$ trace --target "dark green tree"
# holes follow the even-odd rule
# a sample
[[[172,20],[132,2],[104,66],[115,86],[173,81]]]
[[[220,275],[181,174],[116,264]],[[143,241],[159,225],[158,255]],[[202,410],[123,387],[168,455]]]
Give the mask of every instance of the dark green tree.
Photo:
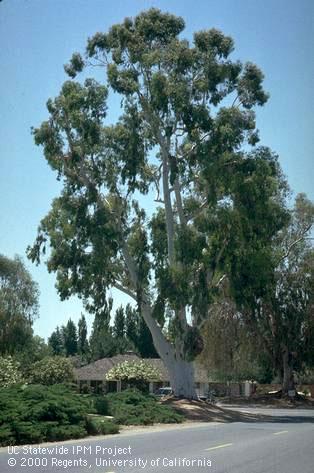
[[[27,270],[21,258],[17,256],[12,260],[0,254],[0,355],[12,355],[24,349],[31,341],[33,334],[32,325],[34,320],[38,314],[38,302],[39,292],[37,283],[34,282],[30,274]]]
[[[78,323],[78,354],[79,354],[84,358],[86,358],[89,352],[89,345],[87,335],[87,327],[86,320],[84,314],[82,314],[80,319]]]
[[[56,355],[60,356],[65,353],[65,350],[63,337],[61,332],[58,326],[57,326],[55,330],[48,339],[48,345],[51,349],[54,355]]]
[[[124,339],[125,337],[125,321],[124,310],[122,306],[120,306],[116,311],[115,313],[113,329],[113,336],[117,339]]]
[[[228,277],[235,280],[242,273],[242,284],[256,289],[257,297],[263,289],[263,279],[269,272],[268,248],[273,237],[283,225],[286,216],[279,201],[282,188],[277,157],[266,147],[256,147],[258,136],[253,107],[266,103],[267,96],[262,87],[263,74],[254,64],[235,61],[231,57],[234,48],[233,39],[214,29],[196,32],[191,43],[180,36],[185,26],[182,18],[153,9],[111,27],[108,33],[98,33],[88,40],[85,59],[76,52],[65,70],[73,78],[91,63],[104,67],[105,86],[89,78],[82,84],[76,81],[66,81],[58,97],[48,102],[49,119],[33,131],[36,144],[43,146],[45,157],[63,184],[61,195],[53,201],[51,210],[41,223],[37,240],[27,254],[38,263],[43,250],[49,245],[48,268],[57,272],[58,290],[62,299],[78,294],[87,301],[88,310],[98,311],[104,308],[107,288],[115,287],[136,301],[139,311],[150,331],[157,351],[167,367],[175,394],[191,398],[195,396],[193,367],[192,362],[204,346],[199,328],[219,290],[221,282]],[[111,126],[106,121],[108,91],[121,95],[121,117]],[[167,340],[162,330],[166,313],[171,317],[175,335],[174,344]],[[259,267],[254,278],[245,281],[248,263]],[[152,209],[152,192],[156,193]]]
[[[126,338],[131,345],[130,346],[138,355],[144,358],[154,358],[159,357],[154,346],[152,337],[150,332],[145,322],[136,308],[132,308],[131,304],[127,304],[125,312],[125,330]]]
[[[128,340],[132,343],[134,347],[136,347],[138,343],[138,314],[135,308],[134,310],[131,305],[127,303],[125,310],[125,324],[126,336]]]
[[[142,317],[138,313],[138,334],[136,347],[141,357],[146,358],[158,358],[159,356],[154,346],[152,336],[145,322]]]
[[[78,348],[77,331],[76,327],[74,323],[70,318],[65,326],[62,326],[61,331],[66,356],[73,356],[77,354]]]
[[[112,329],[112,335],[114,339],[115,350],[117,354],[123,354],[129,351],[133,351],[134,347],[133,343],[126,337],[126,322],[125,318],[123,306],[121,306],[115,311],[114,322]]]
[[[109,357],[113,356],[117,353],[117,349],[115,341],[111,330],[110,323],[110,319],[112,308],[113,301],[111,297],[104,304],[103,309],[96,312],[93,324],[91,336],[89,342],[92,360],[97,360],[105,357]]]
[[[314,221],[314,204],[308,200],[304,194],[299,194],[296,199],[294,208],[290,212],[290,219],[288,223],[277,236],[273,243],[272,252],[272,258],[274,262],[274,269],[267,283],[265,280],[265,292],[259,299],[253,293],[250,305],[250,309],[242,303],[243,312],[246,316],[248,324],[254,335],[259,337],[273,362],[273,367],[282,380],[282,390],[284,395],[295,388],[294,372],[300,372],[307,363],[311,363],[311,352],[313,355],[314,339],[313,325],[314,283],[314,251],[312,243],[311,232]]]

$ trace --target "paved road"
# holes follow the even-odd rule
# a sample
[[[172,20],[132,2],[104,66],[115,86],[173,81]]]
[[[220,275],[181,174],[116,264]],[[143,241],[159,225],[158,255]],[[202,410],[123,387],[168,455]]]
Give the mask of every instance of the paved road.
[[[67,442],[40,446],[50,450],[45,452],[32,451],[19,447],[15,453],[8,454],[7,449],[0,451],[0,473],[40,472],[107,473],[138,473],[142,471],[153,473],[165,472],[172,473],[199,473],[203,472],[226,473],[314,473],[314,411],[304,410],[286,410],[264,409],[257,412],[265,414],[262,421],[241,422],[218,424],[200,424],[158,428],[125,432],[119,435],[85,441]],[[256,413],[257,409],[242,408],[237,410]],[[9,466],[10,461],[16,465]]]

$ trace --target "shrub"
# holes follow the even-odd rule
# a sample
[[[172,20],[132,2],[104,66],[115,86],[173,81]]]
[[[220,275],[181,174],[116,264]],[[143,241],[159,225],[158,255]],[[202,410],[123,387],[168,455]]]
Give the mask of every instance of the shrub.
[[[88,383],[87,385],[86,383],[82,385],[81,388],[81,393],[84,394],[89,394],[90,392],[90,386],[89,388]]]
[[[88,427],[87,414],[97,410],[90,398],[74,393],[70,386],[60,384],[53,386],[34,385],[24,386],[14,386],[0,389],[0,445],[4,446],[9,445],[71,439],[85,437],[89,432]],[[94,429],[96,433],[115,433],[118,429],[117,425],[112,426],[107,424]],[[104,411],[106,404],[98,399],[98,410]]]
[[[109,414],[113,416],[116,423],[127,425],[145,425],[157,423],[178,423],[182,422],[184,418],[169,407],[161,405],[153,396],[145,395],[138,391],[134,390],[127,390],[120,393],[111,393],[106,396],[109,403]]]
[[[94,407],[97,414],[104,415],[108,415],[109,409],[108,401],[106,397],[104,396],[96,396],[98,397],[94,397]]]
[[[101,417],[94,417],[88,416],[86,420],[86,428],[87,430],[90,435],[98,435],[115,434],[119,432],[119,428],[117,424],[108,419]]]
[[[16,361],[10,356],[6,357],[0,357],[0,387],[6,387],[22,382],[22,376],[20,370],[20,364]]]
[[[50,441],[73,439],[81,438],[87,435],[87,431],[85,427],[85,421],[80,424],[76,425],[58,425],[51,427],[47,433]]]
[[[73,367],[70,361],[66,358],[58,356],[52,357],[46,357],[39,361],[34,363],[30,376],[30,382],[36,384],[52,385],[58,383],[62,383],[70,381],[73,379]]]

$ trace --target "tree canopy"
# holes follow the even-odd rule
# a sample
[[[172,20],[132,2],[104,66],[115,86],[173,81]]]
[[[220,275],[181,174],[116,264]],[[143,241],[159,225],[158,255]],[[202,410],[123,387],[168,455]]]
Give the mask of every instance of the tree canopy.
[[[46,102],[50,118],[33,131],[36,144],[43,147],[45,157],[63,184],[62,194],[53,201],[51,210],[41,222],[37,239],[29,252],[30,259],[38,262],[48,246],[48,270],[57,272],[57,285],[61,299],[76,294],[83,298],[88,309],[100,313],[106,305],[107,288],[114,287],[133,298],[152,335],[155,347],[167,366],[175,393],[189,398],[195,395],[191,362],[203,349],[200,330],[209,313],[209,308],[219,295],[223,281],[228,280],[235,297],[240,297],[249,304],[253,288],[256,298],[264,294],[266,280],[271,276],[274,264],[270,247],[273,238],[288,220],[283,203],[286,186],[275,154],[265,146],[257,146],[259,140],[254,108],[265,104],[268,97],[262,86],[263,74],[256,65],[233,60],[234,40],[215,29],[196,32],[191,42],[181,37],[185,26],[183,19],[153,8],[110,28],[107,33],[97,33],[88,40],[85,56],[75,53],[65,69],[72,79],[91,66],[102,66],[104,70],[104,85],[89,77],[82,83],[74,80],[66,81],[57,97]],[[121,97],[121,116],[111,125],[107,113],[107,97],[112,92]],[[162,330],[170,318],[174,335],[173,344],[166,338]]]
[[[21,258],[17,256],[13,259],[0,255],[0,354],[4,355],[8,354],[12,355],[16,352],[22,350],[32,338],[33,333],[32,328],[32,324],[38,313],[38,302],[39,292],[37,283],[34,282],[30,274],[27,270]]]
[[[314,252],[311,235],[311,231],[314,221],[314,206],[303,193],[296,197],[294,208],[290,212],[290,220],[273,241],[272,256],[275,263],[272,276],[265,286],[265,294],[259,298],[252,294],[251,310],[243,311],[251,329],[262,341],[266,350],[272,359],[274,369],[283,380],[283,390],[286,392],[294,387],[293,370],[300,372],[307,364],[313,363],[314,331],[313,307],[314,281]]]

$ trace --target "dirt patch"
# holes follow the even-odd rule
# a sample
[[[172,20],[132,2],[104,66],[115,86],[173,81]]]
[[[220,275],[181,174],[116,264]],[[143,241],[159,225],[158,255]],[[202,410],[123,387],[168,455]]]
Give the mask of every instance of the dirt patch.
[[[226,408],[215,405],[209,404],[203,401],[191,401],[172,398],[160,402],[171,407],[176,411],[184,416],[187,421],[194,422],[238,422],[247,420],[247,417],[257,420],[260,418],[259,414],[245,414]]]
[[[234,410],[226,405],[209,404],[203,401],[190,401],[182,399],[169,398],[160,402],[171,407],[179,413],[183,415],[188,422],[267,422],[275,422],[276,420],[273,416],[256,413],[241,412]],[[255,399],[255,403],[250,404],[253,407],[266,407],[268,406],[273,408],[296,407],[303,408],[303,405],[297,405],[291,406],[283,403],[286,400],[278,400],[277,404],[274,399],[272,404],[262,403],[257,403]],[[234,399],[229,398],[229,403],[235,406]],[[314,408],[314,404],[312,401],[310,405],[306,404],[307,407]],[[245,402],[236,404],[243,407],[244,403]],[[288,399],[286,403],[292,403]],[[248,406],[247,401],[244,405]]]
[[[232,397],[226,397],[220,400],[219,402],[221,406],[227,406],[229,405],[236,406],[265,407],[277,408],[284,409],[282,408],[292,409],[290,408],[314,409],[314,398],[306,398],[299,395],[296,399],[283,398],[275,392],[274,394],[270,394],[251,396],[250,398]]]

